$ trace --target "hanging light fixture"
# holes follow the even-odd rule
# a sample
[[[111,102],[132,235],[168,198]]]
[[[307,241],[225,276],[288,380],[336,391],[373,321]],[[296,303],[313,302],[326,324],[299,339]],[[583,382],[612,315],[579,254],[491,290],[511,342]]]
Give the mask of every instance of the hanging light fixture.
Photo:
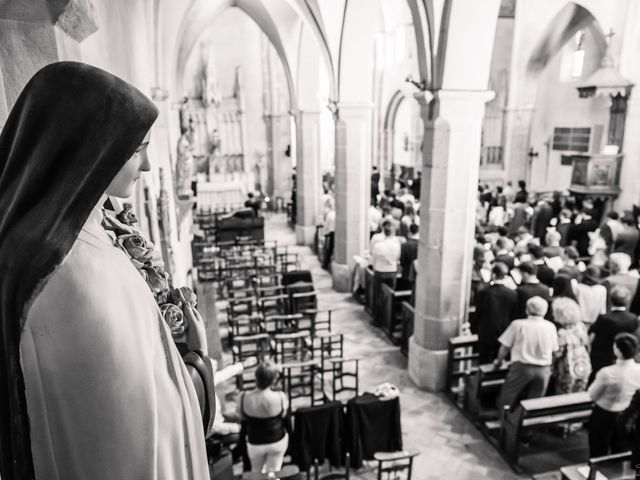
[[[616,67],[611,51],[611,40],[614,33],[612,29],[606,37],[606,51],[601,63],[600,68],[593,73],[583,82],[576,87],[581,98],[587,98],[597,96],[608,96],[615,97],[619,95],[625,97],[629,96],[634,85],[632,82],[623,77]]]

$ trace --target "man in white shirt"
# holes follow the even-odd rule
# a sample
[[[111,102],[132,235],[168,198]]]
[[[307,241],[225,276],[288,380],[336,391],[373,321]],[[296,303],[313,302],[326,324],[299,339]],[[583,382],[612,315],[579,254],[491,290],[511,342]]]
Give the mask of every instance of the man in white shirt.
[[[620,425],[619,418],[621,414],[628,406],[636,390],[640,389],[640,365],[635,362],[634,358],[637,348],[637,339],[632,333],[621,333],[615,336],[613,349],[617,360],[615,364],[603,368],[599,370],[593,382],[589,387],[588,392],[595,404],[589,422],[589,436],[590,458],[603,456],[628,450],[629,445],[625,433]]]
[[[550,376],[553,352],[559,349],[557,331],[555,325],[544,318],[548,308],[547,300],[536,296],[529,299],[526,303],[526,310],[527,318],[513,321],[499,338],[500,348],[495,364],[497,368],[501,366],[510,351],[512,364],[511,362],[501,393],[499,403],[500,412],[504,412],[504,407],[508,406],[512,409],[516,407],[522,399],[537,398],[545,395]]]
[[[371,239],[375,233],[378,232],[382,218],[382,211],[378,208],[372,204],[369,207],[368,214],[368,218],[370,234]]]
[[[336,214],[335,209],[332,205],[331,208],[326,214],[324,220],[323,233],[325,238],[325,242],[324,247],[325,253],[322,266],[324,269],[328,269],[332,259],[334,250],[335,226],[335,222]]]
[[[381,297],[380,290],[383,283],[395,289],[397,275],[398,265],[401,253],[401,244],[400,240],[395,234],[395,224],[393,220],[385,219],[382,225],[384,237],[371,242],[372,267],[374,272],[373,281],[373,290],[376,301],[376,307],[374,311],[374,323],[379,324],[379,301]]]

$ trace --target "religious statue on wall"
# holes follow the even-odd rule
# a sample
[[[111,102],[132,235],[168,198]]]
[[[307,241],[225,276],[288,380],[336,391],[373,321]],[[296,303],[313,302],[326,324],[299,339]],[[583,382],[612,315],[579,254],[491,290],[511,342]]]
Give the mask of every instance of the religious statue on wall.
[[[177,151],[177,158],[175,182],[177,195],[179,199],[190,199],[193,195],[192,182],[194,171],[193,136],[193,127],[190,125],[188,129],[183,132],[178,142]]]

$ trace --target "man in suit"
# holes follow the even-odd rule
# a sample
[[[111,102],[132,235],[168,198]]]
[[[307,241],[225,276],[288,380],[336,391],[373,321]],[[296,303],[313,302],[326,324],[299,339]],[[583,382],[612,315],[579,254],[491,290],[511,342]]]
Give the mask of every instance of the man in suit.
[[[550,301],[550,294],[549,287],[541,283],[537,276],[538,267],[531,262],[524,262],[517,267],[522,276],[522,281],[516,290],[517,296],[517,305],[516,318],[526,318],[526,304],[529,299],[535,297],[540,297],[548,302]]]
[[[370,189],[371,201],[374,206],[377,206],[378,196],[380,192],[379,191],[380,174],[377,166],[372,166],[372,172],[370,182],[371,186]]]
[[[635,333],[639,326],[638,317],[627,311],[627,306],[630,301],[630,293],[628,289],[619,285],[612,288],[610,293],[611,309],[610,313],[599,315],[594,324],[590,327],[589,332],[592,339],[591,348],[591,355],[592,373],[590,381],[594,379],[597,372],[602,368],[611,365],[615,362],[615,358],[613,350],[613,344],[615,336],[619,333],[625,332],[630,333]]]
[[[503,263],[510,270],[514,268],[515,256],[513,251],[509,250],[507,241],[509,240],[504,237],[499,237],[495,243],[495,261]]]
[[[553,211],[551,206],[546,200],[540,200],[535,207],[531,222],[531,231],[534,237],[539,239],[541,244],[544,245],[545,243],[547,228],[553,215]]]
[[[560,246],[564,247],[569,245],[569,238],[570,230],[573,224],[571,220],[571,211],[567,209],[562,209],[559,216],[559,221],[556,229],[561,236],[560,241]]]
[[[489,286],[479,291],[476,298],[476,311],[479,357],[479,364],[485,364],[493,362],[497,357],[500,345],[498,339],[511,322],[515,318],[517,306],[517,296],[515,291],[505,286],[505,279],[509,271],[506,265],[500,262],[495,262],[490,273],[492,280]]]
[[[621,286],[627,288],[630,295],[629,300],[635,296],[638,284],[638,279],[629,273],[629,269],[631,264],[631,258],[626,253],[618,252],[613,252],[609,258],[609,267],[611,275],[604,280],[602,284],[606,288],[608,293],[607,298],[608,299],[607,304],[608,311],[612,309],[612,304],[610,294],[613,288],[617,286]],[[629,308],[629,302],[624,306]]]
[[[419,227],[417,224],[413,223],[409,226],[409,234],[407,240],[401,245],[400,263],[403,282],[409,283],[411,267],[418,254],[418,249]]]
[[[585,257],[590,256],[588,251],[590,242],[590,238],[589,234],[593,232],[598,228],[598,224],[594,218],[592,217],[594,213],[592,209],[587,209],[582,212],[580,223],[574,224],[569,231],[570,242],[574,242],[580,256]]]
[[[531,243],[528,246],[529,252],[533,258],[533,263],[537,268],[537,276],[541,283],[548,287],[552,287],[555,273],[546,263],[543,248],[539,245]]]

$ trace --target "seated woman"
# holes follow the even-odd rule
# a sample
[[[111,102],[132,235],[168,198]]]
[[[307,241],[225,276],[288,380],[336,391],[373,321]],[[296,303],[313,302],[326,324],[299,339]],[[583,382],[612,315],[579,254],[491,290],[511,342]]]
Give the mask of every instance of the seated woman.
[[[247,452],[251,462],[253,472],[275,472],[281,469],[284,456],[288,446],[289,439],[285,427],[284,418],[288,409],[288,400],[284,393],[272,389],[279,375],[277,367],[273,362],[266,360],[256,368],[255,376],[257,388],[242,395],[238,403],[238,413],[246,423],[247,431]]]

